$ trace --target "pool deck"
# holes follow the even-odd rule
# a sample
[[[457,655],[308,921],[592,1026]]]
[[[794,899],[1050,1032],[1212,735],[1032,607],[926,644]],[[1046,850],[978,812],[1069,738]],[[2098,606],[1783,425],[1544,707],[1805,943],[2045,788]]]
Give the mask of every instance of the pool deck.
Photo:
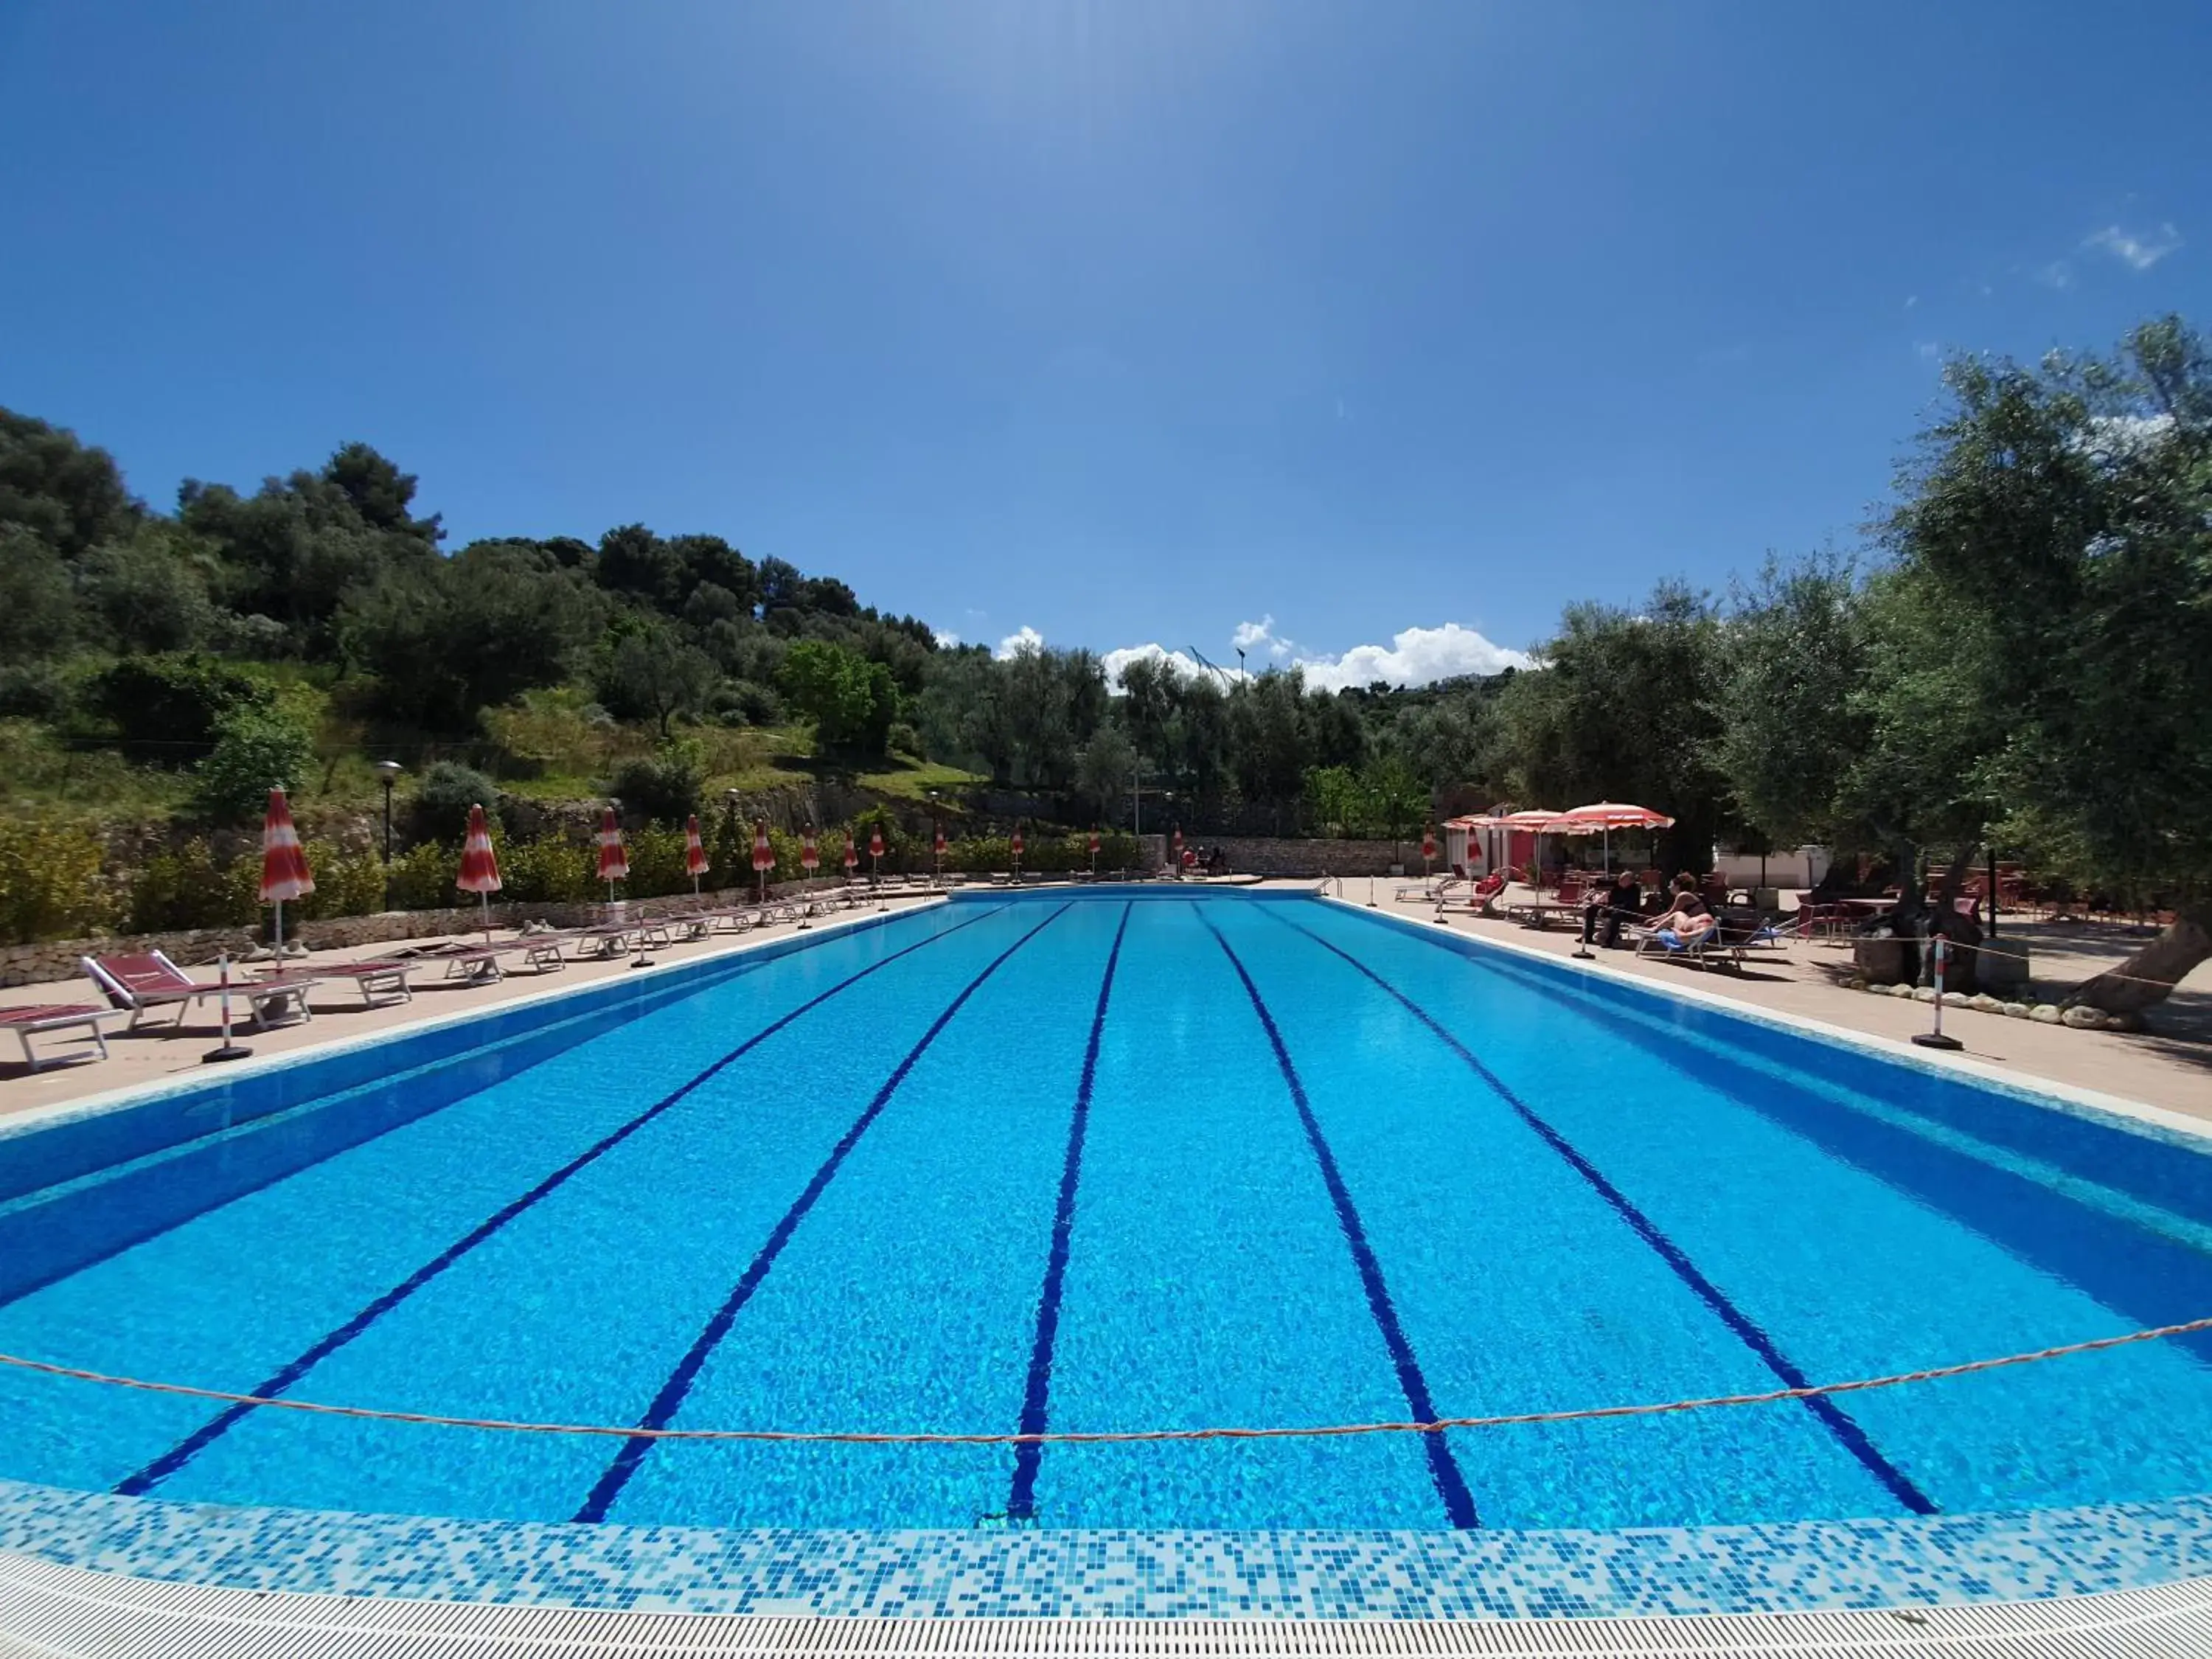
[[[445,963],[436,956],[422,957],[409,1001],[386,1000],[368,1007],[350,982],[332,980],[316,988],[311,998],[312,1022],[291,1021],[256,1031],[242,1000],[234,999],[234,1041],[249,1048],[256,1058],[294,1054],[624,976],[631,971],[629,953],[585,957],[550,970],[518,969],[491,983],[445,978]],[[201,1057],[220,1042],[218,1006],[213,1002],[190,1006],[181,1029],[172,1028],[174,1009],[157,1009],[137,1031],[125,1031],[130,1016],[118,1012],[105,1024],[109,1055],[28,1071],[12,1037],[0,1058],[0,1125],[23,1113],[209,1070]],[[794,923],[778,923],[736,935],[720,933],[653,951],[653,964],[702,960],[805,934]],[[0,989],[0,1007],[93,1002],[99,999],[88,980],[79,980]],[[441,942],[419,939],[312,954],[299,965],[379,960]],[[41,1060],[62,1060],[95,1051],[78,1033],[64,1031],[34,1039]],[[879,914],[871,904],[815,920],[816,933]],[[938,897],[887,897],[891,912],[941,902]],[[498,929],[493,940],[505,945],[520,937],[513,929]],[[212,978],[210,969],[191,968],[194,978]],[[478,944],[483,936],[470,933],[462,942]]]
[[[2025,1087],[2050,1084],[2146,1104],[2212,1127],[2212,961],[2186,976],[2170,1000],[2147,1015],[2148,1030],[2137,1035],[2078,1030],[1948,1006],[1943,1030],[1960,1042],[1966,1060],[2001,1072]],[[1637,957],[1631,949],[1595,950],[1595,966],[1654,987],[1701,994],[1772,1015],[1901,1043],[1930,1029],[1930,1009],[1922,1003],[1847,989],[1838,982],[1852,964],[1845,942],[1796,941],[1781,955],[1751,961],[1742,970],[1699,968],[1683,961]],[[2149,935],[2122,924],[2027,922],[2001,917],[2000,947],[2027,944],[2039,1000],[2055,1000],[2069,986],[2125,960]],[[1579,947],[1579,918],[1555,918],[1547,928],[1472,915],[1463,902],[1448,911],[1443,926],[1457,934],[1568,960]],[[1434,903],[1395,899],[1400,880],[1375,881],[1376,909],[1429,928],[1437,926]],[[1365,909],[1370,886],[1364,878],[1343,882],[1342,902]],[[1919,1057],[1941,1063],[1942,1056],[1918,1049]]]
[[[2136,1102],[2212,1127],[2212,962],[2198,966],[2138,1035],[2081,1030],[1954,1007],[1947,1011],[1945,1030],[1961,1042],[1965,1058],[2030,1087],[2045,1083]],[[1759,1012],[1901,1043],[1929,1028],[1926,1005],[1843,988],[1851,952],[1842,944],[1797,942],[1778,957],[1758,959],[1741,973],[1638,957],[1626,949],[1595,953],[1600,967],[1650,985],[1716,997]],[[425,958],[412,1001],[365,1007],[350,984],[331,981],[314,994],[315,1019],[240,1035],[257,1056],[289,1054],[628,974],[627,957],[578,960],[555,972],[520,971],[489,986],[445,979],[436,957]],[[193,1008],[181,1030],[171,1035],[165,1010],[150,1027],[125,1034],[124,1015],[107,1022],[111,1058],[27,1072],[11,1044],[0,1059],[0,1123],[22,1112],[155,1083],[203,1069],[201,1056],[218,1040],[212,1004]],[[2066,987],[2125,959],[2148,936],[2121,924],[2005,921],[1998,943],[2027,942],[2039,993],[2055,998]],[[1545,929],[1472,915],[1463,905],[1448,911],[1443,925],[1456,934],[1567,959],[1577,947],[1578,928],[1564,919]],[[793,936],[796,926],[781,923],[734,937],[725,934],[655,951],[655,963],[691,961]],[[91,987],[81,981],[0,989],[0,1007],[92,1001]],[[1395,898],[1400,880],[1378,878],[1371,886],[1377,910],[1428,927],[1436,926],[1433,903]],[[395,954],[390,944],[317,954],[308,963],[368,960]],[[90,1048],[70,1032],[40,1039],[40,1054],[61,1059]],[[1342,902],[1365,909],[1370,884],[1362,878],[1343,883]],[[887,901],[894,911],[938,901],[898,896]],[[1267,882],[1266,888],[1312,890],[1312,882]],[[840,913],[832,921],[877,914],[864,908]]]

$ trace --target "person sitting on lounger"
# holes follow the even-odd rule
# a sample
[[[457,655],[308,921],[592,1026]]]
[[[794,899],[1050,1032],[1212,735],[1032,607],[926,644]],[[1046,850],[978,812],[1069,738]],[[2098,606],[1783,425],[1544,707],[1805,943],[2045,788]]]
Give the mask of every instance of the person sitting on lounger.
[[[1608,949],[1618,947],[1623,924],[1639,916],[1641,907],[1641,889],[1633,873],[1625,869],[1614,873],[1611,887],[1595,890],[1584,908],[1582,944],[1588,947],[1600,927],[1603,929],[1602,945]]]
[[[1691,944],[1702,938],[1716,926],[1717,921],[1700,896],[1695,878],[1685,872],[1676,877],[1671,909],[1649,924],[1649,930],[1671,944]]]

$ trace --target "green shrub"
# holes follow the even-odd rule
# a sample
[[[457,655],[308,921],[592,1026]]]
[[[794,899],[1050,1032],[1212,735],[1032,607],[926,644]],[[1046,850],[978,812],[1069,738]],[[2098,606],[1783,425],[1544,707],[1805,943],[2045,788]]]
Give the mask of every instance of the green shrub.
[[[630,875],[618,890],[624,896],[641,898],[691,892],[691,881],[684,868],[686,842],[683,830],[659,824],[625,836]]]
[[[49,822],[0,820],[0,937],[11,943],[30,943],[42,939],[69,938],[95,931],[111,920],[111,896],[101,872],[103,850],[99,840],[81,828]]]
[[[614,771],[611,793],[629,813],[661,823],[682,826],[687,816],[698,811],[704,780],[699,746],[689,742],[662,743],[653,756],[627,759]]]
[[[224,716],[214,749],[197,768],[193,805],[205,817],[218,823],[244,823],[260,816],[265,809],[269,790],[275,786],[295,791],[309,774],[313,760],[313,734],[295,719],[277,712],[248,709]]]
[[[495,837],[504,887],[498,897],[526,903],[567,903],[593,896],[594,849],[555,836],[502,847]]]
[[[461,842],[465,836],[471,805],[482,805],[489,813],[496,813],[501,793],[496,784],[484,774],[459,763],[441,760],[426,769],[413,795],[409,808],[415,838],[422,841]]]
[[[126,657],[103,672],[90,685],[88,701],[94,710],[112,723],[121,735],[126,753],[172,766],[184,766],[212,752],[227,718],[250,710],[270,710],[275,706],[275,694],[264,681],[224,662],[196,653],[179,655]]]
[[[317,888],[300,904],[300,913],[308,919],[373,915],[385,909],[385,870],[380,860],[372,854],[345,854],[327,842],[309,842],[306,849]]]
[[[388,903],[392,908],[404,910],[429,910],[452,908],[461,902],[462,896],[455,886],[460,857],[459,845],[425,841],[394,858],[388,869]]]
[[[252,925],[258,913],[259,857],[255,854],[240,858],[227,867],[217,866],[207,842],[195,839],[177,851],[157,854],[137,872],[130,889],[126,927],[131,933],[145,933]]]

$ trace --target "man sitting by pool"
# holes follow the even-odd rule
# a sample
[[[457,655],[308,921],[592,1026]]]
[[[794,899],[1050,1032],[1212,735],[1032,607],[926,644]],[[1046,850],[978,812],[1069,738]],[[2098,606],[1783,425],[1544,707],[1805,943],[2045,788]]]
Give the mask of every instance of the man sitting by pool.
[[[1623,924],[1641,915],[1641,889],[1633,874],[1625,868],[1614,874],[1611,887],[1596,890],[1584,909],[1582,944],[1588,947],[1601,924],[1604,929],[1602,943],[1606,949],[1618,948]]]

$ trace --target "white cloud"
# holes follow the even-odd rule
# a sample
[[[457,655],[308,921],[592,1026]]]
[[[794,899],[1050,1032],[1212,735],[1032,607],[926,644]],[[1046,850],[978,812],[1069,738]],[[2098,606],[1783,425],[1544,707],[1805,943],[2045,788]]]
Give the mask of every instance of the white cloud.
[[[2036,281],[2056,289],[2064,290],[2071,287],[2074,278],[2072,268],[2068,261],[2057,260],[2043,266],[2033,273]]]
[[[1297,659],[1309,684],[1326,691],[1383,682],[1396,686],[1416,687],[1461,675],[1496,673],[1507,667],[1527,668],[1533,661],[1526,653],[1499,647],[1476,630],[1449,622],[1438,628],[1411,628],[1395,635],[1391,646],[1360,645],[1335,658],[1317,657]]]
[[[1915,349],[1919,356],[1925,360],[1935,361],[1942,356],[1942,348],[1939,343],[1932,341],[1921,341],[1917,343]]]
[[[1141,659],[1164,662],[1182,675],[1194,675],[1204,672],[1195,660],[1185,653],[1170,651],[1156,642],[1116,648],[1103,653],[1101,659],[1110,690],[1120,692],[1122,672],[1130,663]]]
[[[939,629],[933,629],[933,641],[939,648],[950,650],[958,647],[961,643],[960,636],[948,630]]]
[[[1904,308],[1910,310],[1917,307],[1919,301],[1919,296],[1915,294],[1907,296],[1904,303]]]
[[[2082,245],[2086,248],[2100,248],[2109,252],[2138,271],[2146,270],[2182,246],[2182,239],[2172,222],[2162,223],[2154,233],[2131,234],[2115,224],[2100,230],[2086,239]]]
[[[1288,659],[1293,648],[1291,642],[1274,635],[1274,619],[1271,614],[1266,614],[1257,623],[1247,621],[1239,623],[1232,635],[1232,645],[1237,650],[1247,653],[1263,647],[1269,656],[1278,660]]]
[[[1046,643],[1043,637],[1034,627],[1024,625],[1016,632],[1003,638],[1000,642],[994,654],[998,660],[1009,659],[1025,650],[1042,650]]]

